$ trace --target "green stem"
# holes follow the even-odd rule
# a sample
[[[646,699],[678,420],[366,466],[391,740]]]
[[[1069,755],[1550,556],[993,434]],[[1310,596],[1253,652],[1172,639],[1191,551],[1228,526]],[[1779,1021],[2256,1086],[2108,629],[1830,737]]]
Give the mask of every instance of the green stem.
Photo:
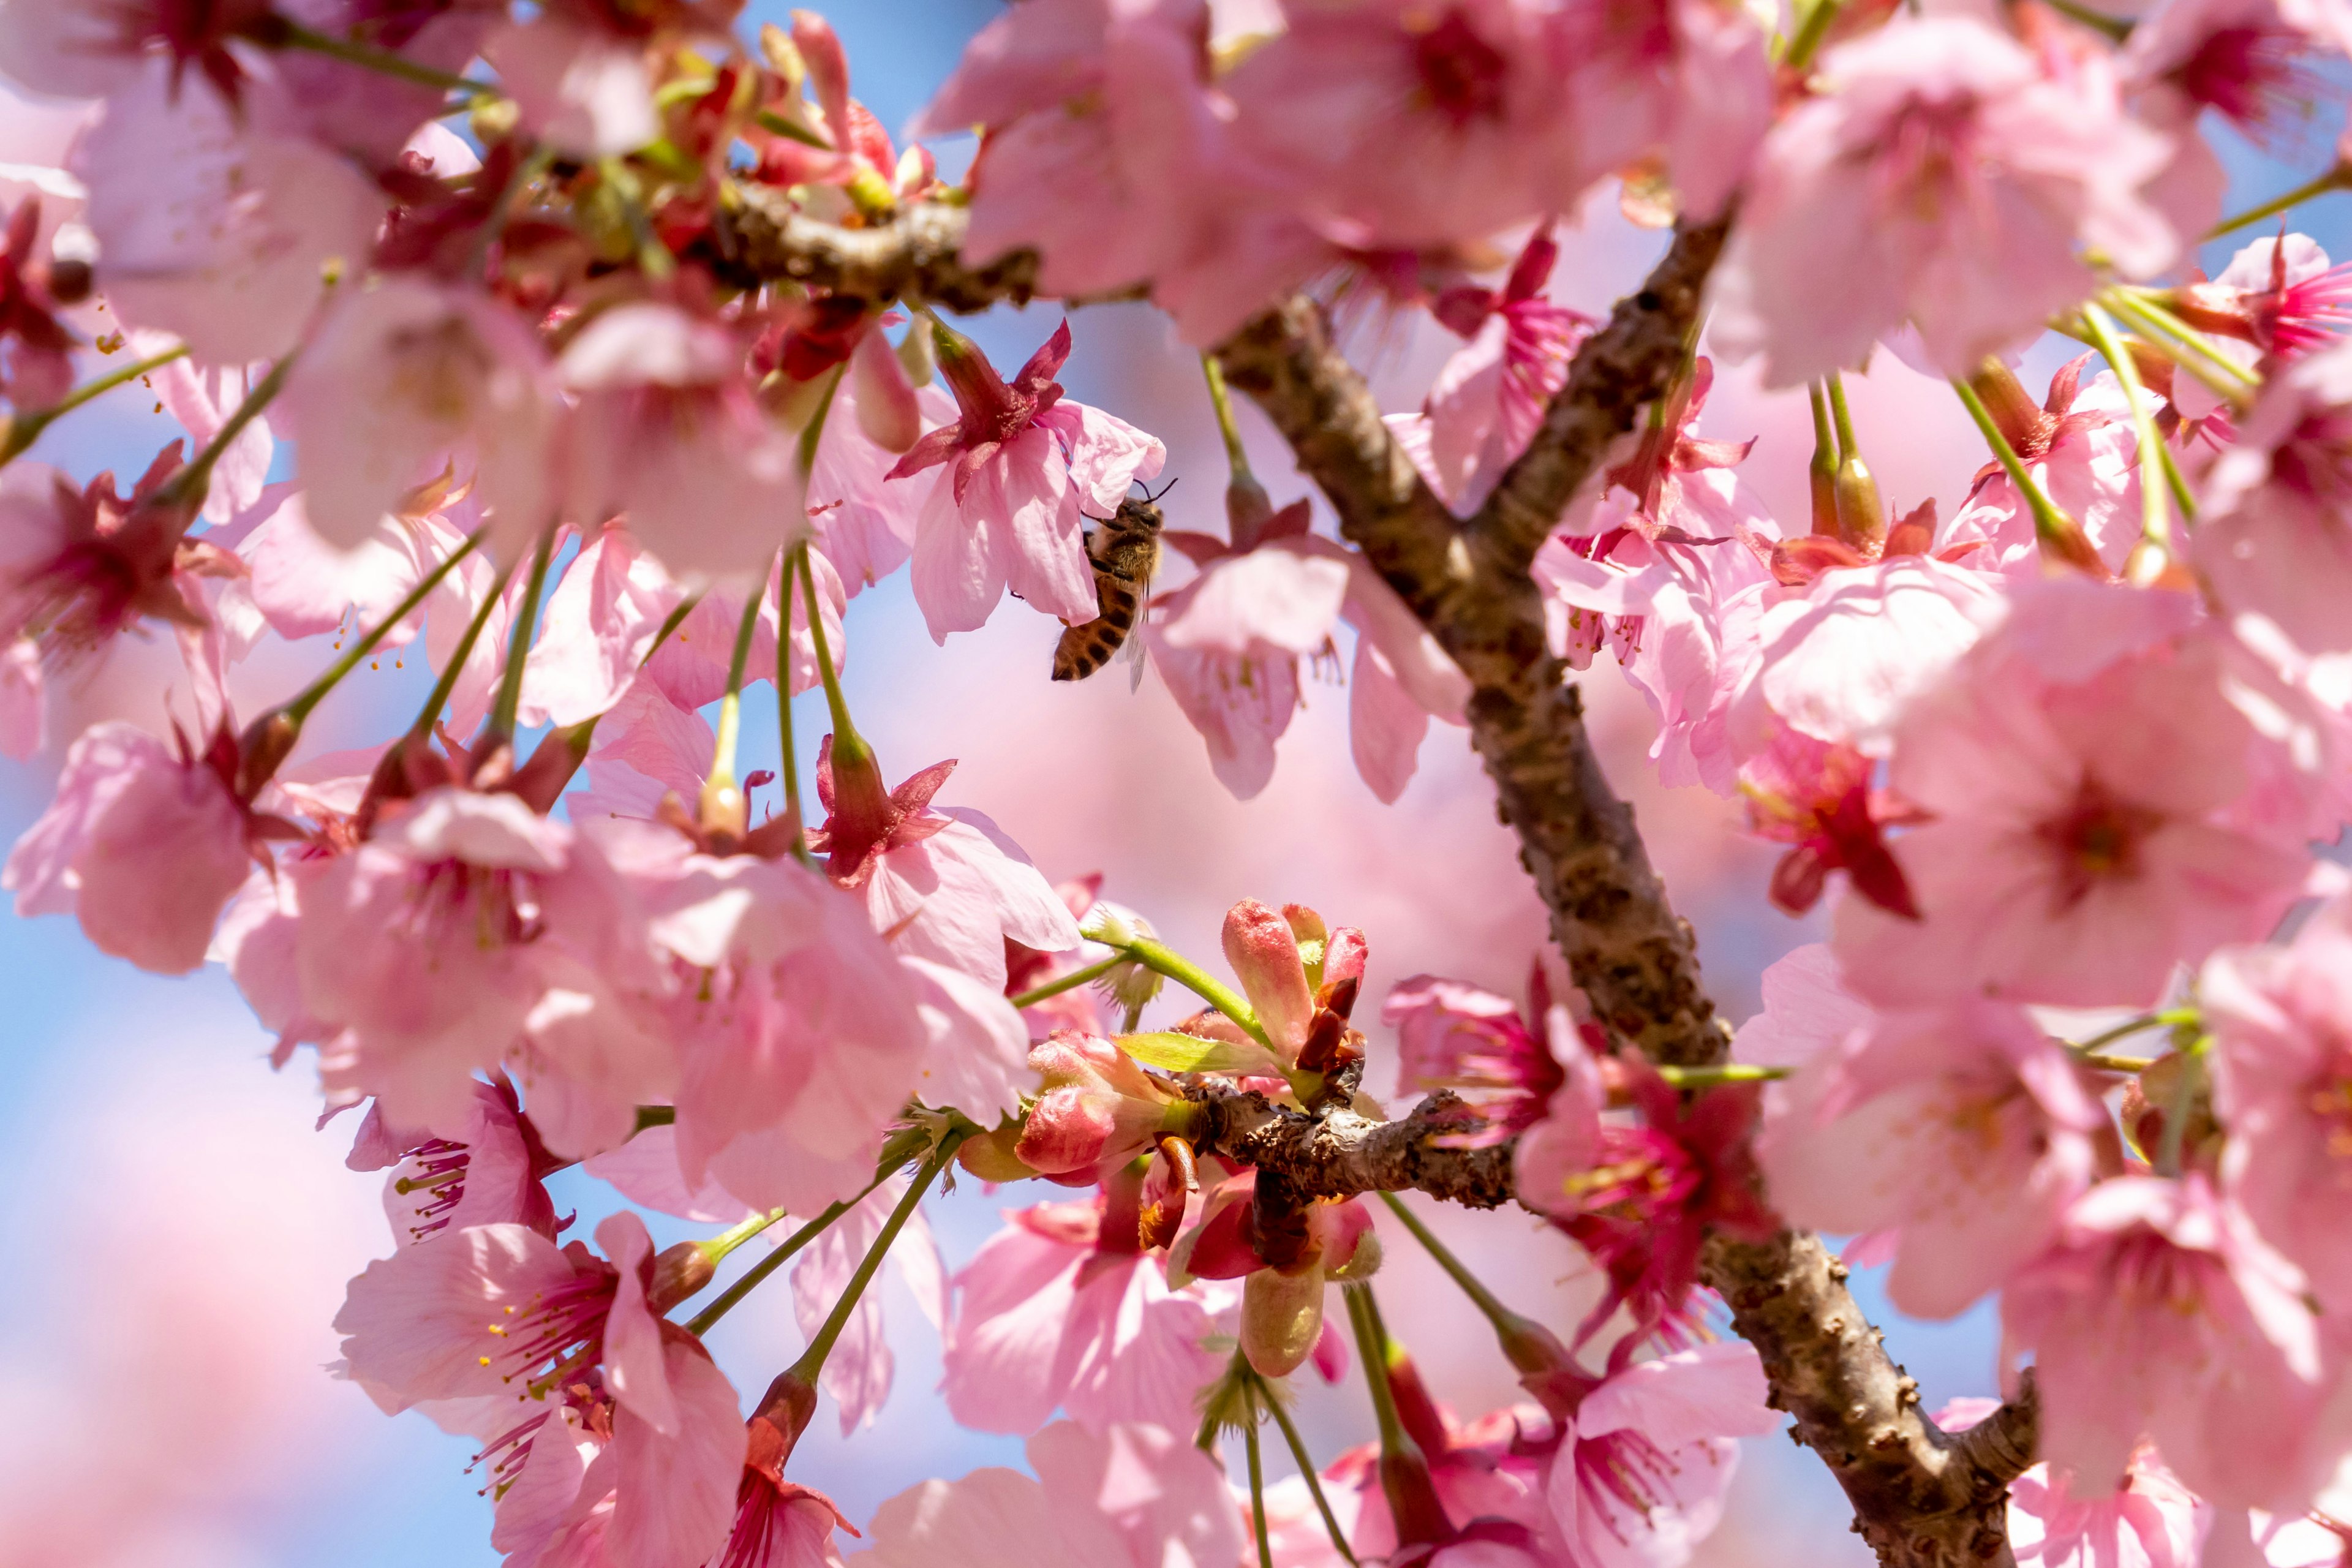
[[[1016,1009],[1025,1008],[1097,979],[1121,964],[1132,961],[1123,952],[1092,964],[1055,978],[1039,986],[1010,997],[1009,1002]]]
[[[1826,391],[1839,447],[1841,460],[1858,455],[1858,442],[1854,433],[1841,375],[1833,371],[1826,379]]]
[[[2158,349],[2217,395],[2241,408],[2260,383],[2260,378],[2215,352],[2200,332],[2143,296],[2122,289],[2108,289],[2101,301],[2140,331]]]
[[[789,1373],[814,1388],[825,1362],[864,1292],[901,1230],[911,1217],[927,1190],[951,1157],[962,1138],[952,1131],[942,1137],[858,1265],[829,1316]]]
[[[2129,401],[2138,446],[2143,501],[2143,535],[2151,544],[2168,552],[2171,549],[2169,521],[2166,506],[2168,468],[2163,461],[2163,446],[2134,360],[2123,342],[2110,316],[2095,303],[2085,302],[2083,313],[2095,342],[2116,374]],[[2193,515],[2183,495],[2184,520]]]
[[[787,817],[793,824],[793,856],[804,865],[814,865],[805,842],[806,825],[802,809],[791,687],[791,630],[793,586],[795,570],[806,571],[806,546],[785,552],[780,564],[778,589],[780,619],[775,680],[778,712],[781,771]]]
[[[18,413],[10,417],[0,438],[0,466],[4,466],[30,447],[51,423],[104,394],[189,354],[184,345],[120,368],[74,389],[55,404],[44,408]]]
[[[295,360],[291,353],[281,357],[259,384],[255,384],[201,453],[165,485],[158,499],[169,503],[184,503],[202,497],[209,486],[211,472],[222,455],[282,389]]]
[[[1737,1063],[1724,1063],[1700,1066],[1679,1067],[1662,1063],[1654,1068],[1665,1082],[1678,1089],[1696,1089],[1727,1084],[1772,1081],[1790,1077],[1794,1069],[1785,1067]]]
[[[415,585],[386,616],[359,639],[342,658],[281,708],[280,711],[299,726],[335,686],[381,645],[386,636],[416,610],[454,568],[481,542],[488,530],[480,530],[468,536]]]
[[[2027,504],[2034,521],[2037,538],[2044,542],[2063,540],[2075,531],[2029,473],[1973,389],[1961,380],[1954,379],[1950,383],[1999,463]]]
[[[754,1215],[720,1235],[698,1244],[708,1258],[716,1264],[787,1215],[787,1209],[776,1208],[763,1215]]]
[[[418,736],[428,736],[450,700],[489,617],[503,598],[511,573],[511,567],[500,571],[453,650],[410,731]]]
[[[1219,363],[1213,355],[1203,353],[1202,364],[1232,473],[1237,479],[1254,479],[1237,426],[1227,386]]]
[[[1784,52],[1782,63],[1792,71],[1801,72],[1807,68],[1842,9],[1842,0],[1815,0]]]
[[[1253,1421],[1244,1427],[1244,1445],[1250,1488],[1251,1512],[1259,1568],[1273,1568],[1273,1558],[1269,1541],[1264,1499],[1264,1479],[1256,1423]]]
[[[666,616],[637,667],[642,669],[678,629],[702,601],[703,590],[696,590],[684,597]]]
[[[549,570],[557,530],[552,524],[542,531],[534,548],[530,574],[510,629],[506,666],[485,732],[486,742],[493,745],[511,740],[541,596]]]
[[[2099,1053],[2085,1052],[2078,1055],[2076,1058],[2083,1066],[2097,1070],[2131,1074],[2142,1073],[2152,1066],[2157,1058],[2116,1057]]]
[[[2204,1057],[2211,1037],[2201,1035],[2178,1050],[2182,1059],[2171,1102],[2165,1115],[2157,1169],[2160,1175],[2176,1178],[2180,1173],[2187,1122],[2204,1068]]]
[[[440,70],[387,49],[320,33],[279,16],[272,23],[270,41],[278,47],[319,54],[386,76],[464,95],[467,100],[486,96],[502,96],[496,85]]]
[[[1187,987],[1238,1026],[1257,1043],[1273,1051],[1272,1042],[1243,997],[1184,957],[1153,939],[1139,937],[1118,945],[1121,955]]]
[[[2346,187],[2352,180],[2352,168],[2339,163],[2313,179],[2280,195],[2229,218],[2209,230],[2202,237],[2208,241],[2221,237],[2290,209],[2304,202]]]
[[[1285,1409],[1253,1368],[1251,1374],[1265,1391],[1265,1403],[1282,1433],[1338,1554],[1351,1568],[1356,1568],[1357,1561],[1324,1492],[1316,1468],[1300,1435]]]
[[[803,563],[799,575],[807,625],[812,636],[814,649],[832,720],[835,757],[850,752],[865,752],[867,749],[856,731],[830,656],[828,642],[823,626],[814,579],[814,572],[805,556],[806,545],[802,546]]]
[[[2077,1043],[2068,1042],[2068,1048],[2080,1055],[2096,1051],[2112,1043],[2171,1021],[2161,1014],[2148,1013],[2137,1016],[2103,1031],[2087,1040]]]
[[[1528,1321],[1504,1305],[1412,1211],[1396,1194],[1383,1191],[1379,1194],[1381,1200],[1501,1334],[1508,1335],[1518,1331]]]
[[[2049,0],[2052,9],[2102,34],[2115,43],[2120,44],[2127,40],[2134,29],[2133,19],[2110,16],[2074,0]]]
[[[726,686],[720,705],[712,762],[708,771],[706,787],[733,787],[735,781],[735,763],[740,728],[740,692],[747,672],[750,650],[757,630],[760,612],[764,601],[765,577],[764,573],[756,588],[747,595],[731,655]]]
[[[1388,1380],[1389,1359],[1385,1333],[1372,1311],[1368,1285],[1348,1284],[1342,1289],[1374,1408],[1382,1452],[1394,1452],[1413,1442],[1402,1425]]]
[[[699,1337],[741,1300],[838,1220],[880,1184],[883,1177],[878,1176],[856,1199],[835,1203],[793,1233],[771,1254],[753,1266],[685,1325],[687,1331]]]

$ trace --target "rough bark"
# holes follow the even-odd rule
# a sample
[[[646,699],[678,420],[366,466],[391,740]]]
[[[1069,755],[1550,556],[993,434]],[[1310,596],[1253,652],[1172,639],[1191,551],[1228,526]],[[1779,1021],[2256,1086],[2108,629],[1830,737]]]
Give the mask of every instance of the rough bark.
[[[1294,295],[1255,319],[1216,352],[1226,376],[1266,413],[1337,510],[1343,529],[1470,678],[1472,735],[1578,984],[1613,1030],[1660,1062],[1694,1066],[1723,1058],[1729,1037],[1701,986],[1691,931],[1673,911],[1626,805],[1611,791],[1589,743],[1575,688],[1546,643],[1542,606],[1528,566],[1570,498],[1666,383],[1682,353],[1726,226],[1684,227],[1648,279],[1581,348],[1534,442],[1475,518],[1456,521],[1417,475],[1313,300]],[[1961,1568],[2010,1563],[2002,1510],[2007,1482],[2032,1462],[2035,1413],[2030,1390],[1979,1428],[1954,1438],[1919,1413],[1917,1387],[1890,1358],[1844,1285],[1845,1269],[1812,1235],[1790,1230],[1760,1244],[1714,1238],[1706,1253],[1706,1279],[1728,1302],[1736,1329],[1757,1347],[1794,1437],[1823,1457],[1855,1506],[1855,1526],[1890,1568]],[[1306,1115],[1244,1093],[1202,1092],[1212,1110],[1201,1146],[1256,1163],[1284,1200],[1412,1187],[1480,1207],[1510,1198],[1510,1150],[1441,1147],[1454,1097],[1440,1094],[1385,1124],[1335,1106]],[[967,268],[958,255],[963,215],[954,208],[919,207],[886,228],[851,232],[809,223],[755,195],[737,216],[741,260],[750,272],[880,301],[903,292],[963,310],[1031,295],[1034,262],[1021,255]]]

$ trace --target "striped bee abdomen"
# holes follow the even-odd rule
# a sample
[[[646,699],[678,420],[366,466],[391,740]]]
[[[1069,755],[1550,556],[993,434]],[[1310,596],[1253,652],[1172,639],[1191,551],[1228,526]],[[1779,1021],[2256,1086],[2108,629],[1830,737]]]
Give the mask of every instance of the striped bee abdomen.
[[[1088,542],[1100,614],[1091,621],[1066,627],[1057,643],[1053,662],[1053,679],[1076,680],[1088,677],[1108,663],[1131,636],[1144,611],[1144,597],[1159,564],[1161,514],[1150,502],[1131,499],[1122,504],[1114,518],[1098,522]]]

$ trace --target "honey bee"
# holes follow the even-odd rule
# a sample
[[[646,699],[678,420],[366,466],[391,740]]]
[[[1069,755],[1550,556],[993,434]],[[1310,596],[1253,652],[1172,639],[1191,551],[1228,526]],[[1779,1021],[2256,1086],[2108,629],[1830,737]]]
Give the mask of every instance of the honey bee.
[[[1157,503],[1158,496],[1125,499],[1112,519],[1097,520],[1086,545],[1095,576],[1100,614],[1092,621],[1067,626],[1057,642],[1053,663],[1054,680],[1082,679],[1102,668],[1125,645],[1130,645],[1132,657],[1140,657],[1141,643],[1129,641],[1143,614],[1145,596],[1160,561],[1163,516]]]

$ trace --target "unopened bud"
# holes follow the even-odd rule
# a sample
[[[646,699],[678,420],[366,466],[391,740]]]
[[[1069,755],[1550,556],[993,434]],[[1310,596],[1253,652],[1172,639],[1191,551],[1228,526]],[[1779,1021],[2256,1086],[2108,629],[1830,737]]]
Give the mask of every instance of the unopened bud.
[[[976,1177],[985,1182],[1001,1184],[1036,1177],[1040,1173],[1019,1159],[1015,1150],[1024,1129],[1013,1123],[968,1138],[958,1149],[957,1162]]]
[[[698,1242],[682,1242],[666,1249],[654,1259],[651,1279],[646,1289],[647,1309],[658,1316],[700,1291],[715,1275],[716,1264]]]
[[[1885,526],[1884,505],[1874,477],[1859,455],[1848,454],[1840,463],[1835,474],[1834,497],[1839,535],[1845,542],[1858,548],[1883,539]]]
[[[1253,1272],[1244,1278],[1239,1328],[1240,1347],[1255,1369],[1265,1377],[1286,1376],[1307,1360],[1320,1334],[1324,1311],[1325,1273],[1319,1259],[1289,1271],[1267,1268]]]
[[[299,738],[300,725],[280,709],[265,714],[249,725],[239,741],[236,791],[239,799],[250,803],[275,774]]]
[[[1289,923],[1257,900],[1244,899],[1230,908],[1223,926],[1223,949],[1275,1050],[1287,1061],[1295,1061],[1311,1026],[1315,1007],[1297,940]]]
[[[1384,1259],[1383,1247],[1377,1233],[1368,1231],[1358,1239],[1351,1254],[1345,1262],[1327,1268],[1327,1278],[1337,1282],[1360,1282],[1370,1279],[1379,1270]]]

